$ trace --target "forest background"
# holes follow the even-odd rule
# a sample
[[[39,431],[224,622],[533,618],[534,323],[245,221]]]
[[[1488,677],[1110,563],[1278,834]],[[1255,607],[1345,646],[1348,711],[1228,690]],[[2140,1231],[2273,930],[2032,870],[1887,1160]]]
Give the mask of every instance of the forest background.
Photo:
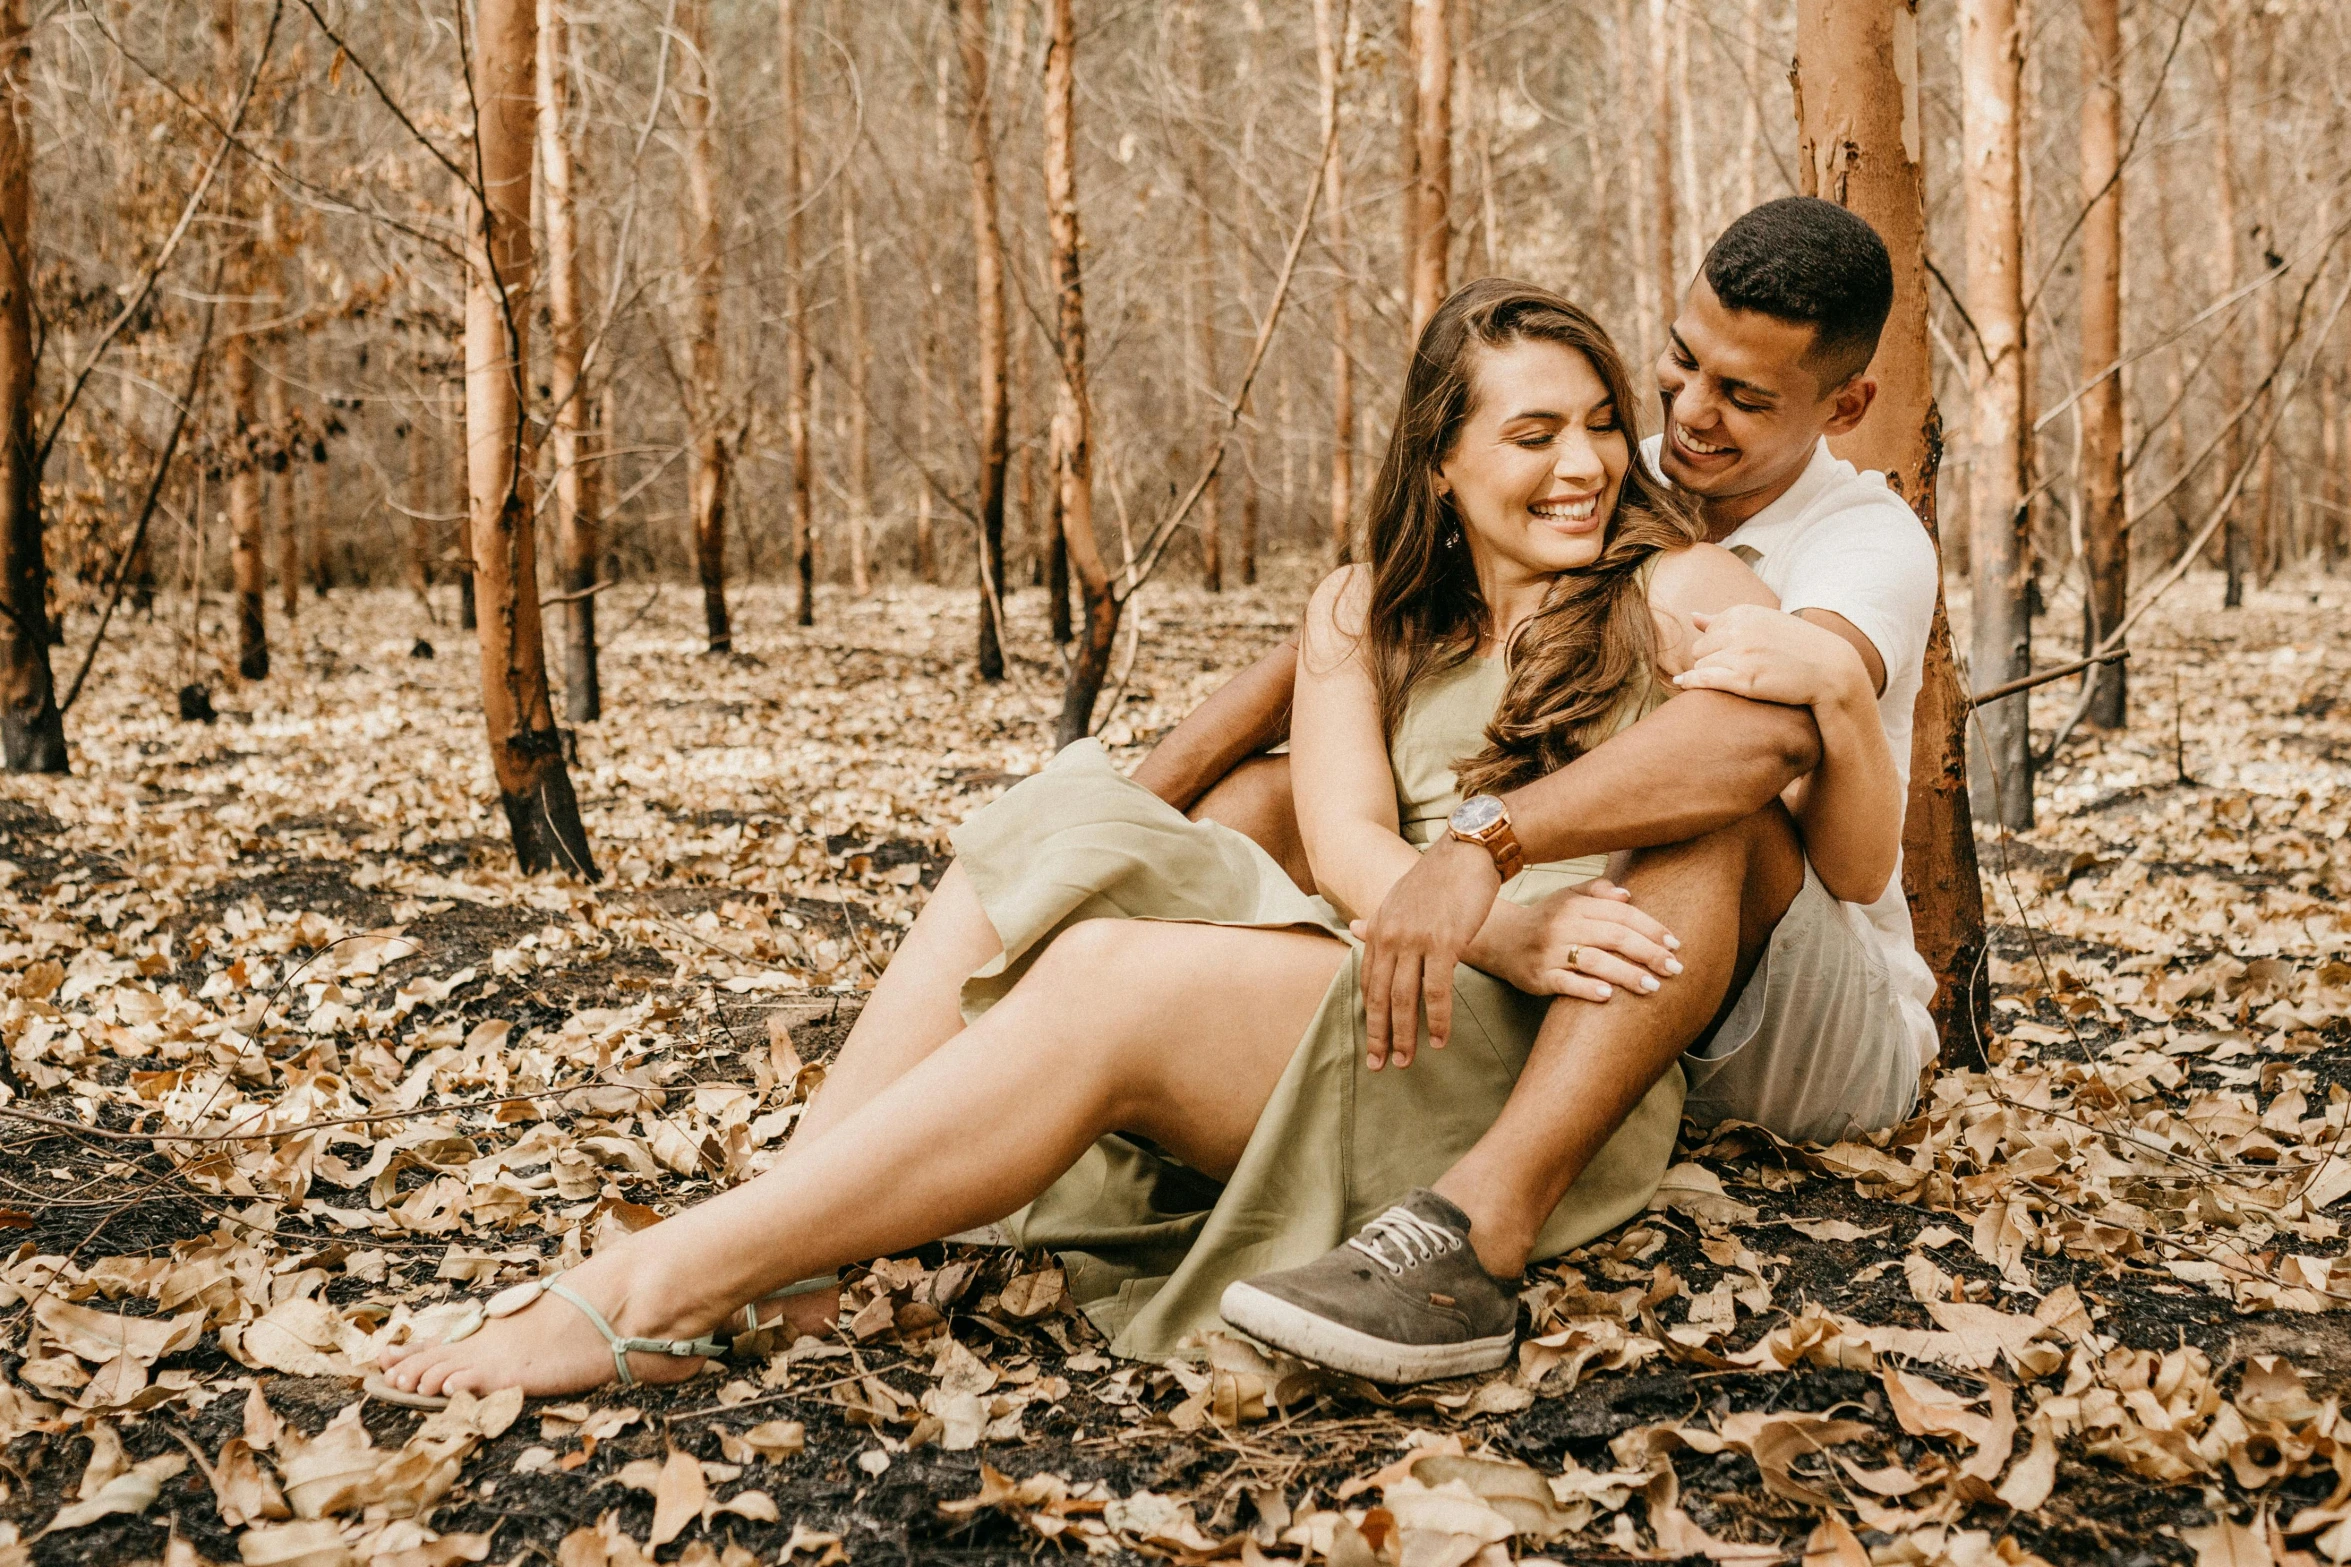
[[[2240,1340],[2242,1312],[2325,1313],[2351,1296],[2337,1272],[2346,990],[2334,572],[2351,542],[2351,215],[2344,190],[2351,14],[2323,0],[1404,0],[1400,3],[728,0],[0,0],[0,730],[8,795],[7,1186],[10,1476],[0,1552],[237,1550],[248,1560],[476,1560],[491,1550],[781,1549],[1005,1552],[1076,1529],[1095,1549],[1366,1558],[1579,1537],[1578,1551],[1968,1561],[2107,1552],[2117,1528],[2155,1559],[2351,1554],[2332,1444],[2339,1333]],[[1537,1285],[1539,1344],[1508,1379],[1407,1407],[1221,1346],[1203,1382],[1109,1372],[1044,1265],[929,1254],[874,1270],[814,1371],[781,1355],[723,1406],[846,1385],[744,1434],[630,1407],[523,1428],[325,1420],[372,1342],[443,1299],[762,1167],[941,862],[953,821],[1084,732],[1130,755],[1287,630],[1314,576],[1351,550],[1413,330],[1450,285],[1491,272],[1537,279],[1592,307],[1647,378],[1680,291],[1732,216],[1796,191],[1847,202],[1887,233],[1899,274],[1877,408],[1846,454],[1885,471],[1939,538],[1956,635],[1929,652],[1905,859],[1950,1067],[1920,1122],[1874,1144],[1694,1150],[1662,1214]],[[1483,1514],[1434,1510],[1402,1438],[1446,1459]],[[1090,1452],[1087,1422],[1167,1439],[1141,1470]],[[539,1527],[497,1522],[491,1459],[527,1480]],[[678,1498],[773,1463],[761,1506]],[[1852,1483],[1817,1448],[1886,1439]],[[878,1373],[885,1349],[935,1384],[911,1394]],[[304,1492],[330,1460],[370,1481]],[[2081,1500],[2036,1524],[2062,1471]]]

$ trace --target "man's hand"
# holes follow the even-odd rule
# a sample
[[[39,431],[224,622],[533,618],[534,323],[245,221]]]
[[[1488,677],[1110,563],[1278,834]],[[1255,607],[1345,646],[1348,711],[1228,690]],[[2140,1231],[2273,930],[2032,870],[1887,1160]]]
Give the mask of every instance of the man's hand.
[[[1656,993],[1665,981],[1683,972],[1678,941],[1660,922],[1631,905],[1629,892],[1601,878],[1553,894],[1524,910],[1500,902],[1479,941],[1485,952],[1470,955],[1477,965],[1527,994],[1567,996],[1605,1003],[1619,987],[1645,994]]]
[[[1414,1057],[1424,1005],[1432,1049],[1443,1049],[1450,1036],[1453,969],[1491,912],[1502,880],[1490,856],[1480,847],[1441,837],[1391,889],[1370,921],[1355,920],[1350,928],[1367,946],[1361,966],[1367,1029],[1367,1068],[1379,1071],[1392,1057],[1398,1067],[1408,1066]]]

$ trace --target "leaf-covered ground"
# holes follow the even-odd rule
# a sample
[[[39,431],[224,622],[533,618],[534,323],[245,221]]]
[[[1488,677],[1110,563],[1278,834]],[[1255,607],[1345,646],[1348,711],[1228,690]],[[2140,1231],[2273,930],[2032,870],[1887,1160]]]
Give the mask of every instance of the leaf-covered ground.
[[[304,603],[299,653],[265,684],[221,687],[216,725],[177,719],[187,665],[167,624],[139,625],[74,716],[77,776],[0,783],[0,1020],[8,1066],[0,1165],[0,1562],[272,1562],[1005,1561],[1046,1554],[1450,1564],[1518,1558],[1862,1562],[2276,1562],[2351,1558],[2351,1462],[2335,1396],[2351,1383],[2351,1276],[2337,1203],[2351,1193],[2351,932],[2351,751],[2341,591],[2325,580],[2279,586],[2234,615],[2205,581],[2185,585],[2138,638],[2132,732],[2068,742],[2034,833],[1984,848],[1996,920],[1994,1070],[1939,1078],[1919,1119],[1871,1142],[1795,1151],[1740,1132],[1685,1151],[1653,1213],[1529,1281],[1530,1336],[1497,1377],[1385,1394],[1216,1340],[1199,1368],[1113,1363],[1066,1301],[1049,1259],[934,1247],[859,1277],[832,1338],[758,1347],[687,1386],[530,1406],[493,1398],[430,1417],[361,1400],[355,1373],[382,1343],[765,1166],[938,869],[951,825],[1043,759],[1059,685],[1036,594],[1019,594],[1013,680],[977,685],[964,595],[920,590],[824,601],[815,633],[789,630],[780,598],[744,594],[737,656],[701,656],[684,590],[608,597],[607,718],[582,729],[575,777],[607,880],[596,888],[513,875],[484,760],[471,640],[392,593]],[[1155,587],[1109,740],[1131,751],[1283,631],[1307,585],[1298,573],[1221,599]],[[2071,709],[2070,681],[2037,698],[2044,725]]]

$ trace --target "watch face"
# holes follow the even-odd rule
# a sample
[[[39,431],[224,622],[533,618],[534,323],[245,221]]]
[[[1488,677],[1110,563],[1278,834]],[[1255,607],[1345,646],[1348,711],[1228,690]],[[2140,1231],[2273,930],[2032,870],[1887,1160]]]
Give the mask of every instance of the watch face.
[[[1480,833],[1492,827],[1502,820],[1504,813],[1502,802],[1493,795],[1478,795],[1462,803],[1450,817],[1450,826],[1454,831],[1466,834]]]

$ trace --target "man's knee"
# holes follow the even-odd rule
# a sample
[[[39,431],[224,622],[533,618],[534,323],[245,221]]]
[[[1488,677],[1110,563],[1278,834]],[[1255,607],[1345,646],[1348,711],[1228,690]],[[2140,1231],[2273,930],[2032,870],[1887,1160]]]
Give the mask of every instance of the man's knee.
[[[1313,892],[1313,883],[1297,821],[1291,786],[1289,757],[1285,755],[1258,756],[1238,764],[1212,787],[1189,812],[1191,819],[1213,821],[1249,837],[1274,858],[1303,890]]]

